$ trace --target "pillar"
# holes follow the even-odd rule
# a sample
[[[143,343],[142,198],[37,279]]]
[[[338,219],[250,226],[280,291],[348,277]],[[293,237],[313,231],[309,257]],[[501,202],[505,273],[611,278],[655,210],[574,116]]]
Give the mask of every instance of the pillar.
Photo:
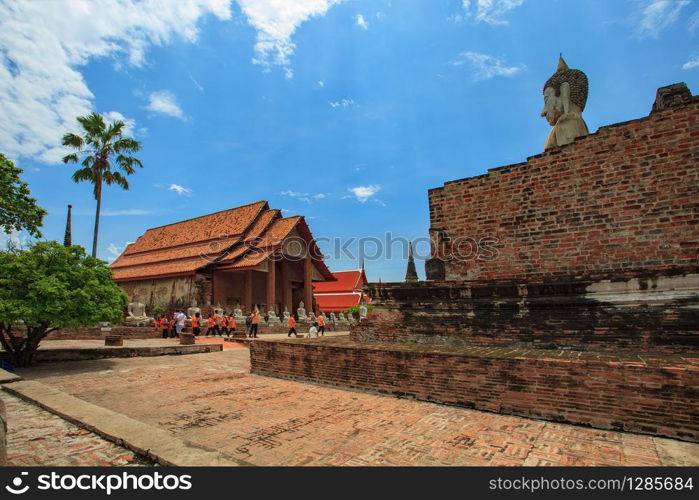
[[[268,312],[274,310],[276,313],[276,263],[273,259],[269,259],[267,262],[268,271],[267,269],[267,289],[266,296],[267,310]]]
[[[284,260],[280,260],[280,279],[282,287],[282,307],[287,309],[291,313],[293,314],[292,293],[291,284],[289,278],[288,263]]]
[[[308,314],[313,310],[313,296],[312,273],[312,267],[313,267],[311,255],[309,253],[304,260],[304,296],[305,308]]]
[[[252,311],[252,271],[248,269],[245,273],[245,292],[244,299],[246,311],[248,312]]]

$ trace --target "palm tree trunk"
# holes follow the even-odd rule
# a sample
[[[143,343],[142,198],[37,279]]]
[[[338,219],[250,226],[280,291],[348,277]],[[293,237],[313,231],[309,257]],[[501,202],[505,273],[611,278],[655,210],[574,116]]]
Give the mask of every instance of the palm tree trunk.
[[[94,231],[93,240],[92,257],[96,258],[97,254],[97,247],[99,227],[99,223],[101,203],[102,174],[100,170],[95,189],[96,205],[96,211]]]

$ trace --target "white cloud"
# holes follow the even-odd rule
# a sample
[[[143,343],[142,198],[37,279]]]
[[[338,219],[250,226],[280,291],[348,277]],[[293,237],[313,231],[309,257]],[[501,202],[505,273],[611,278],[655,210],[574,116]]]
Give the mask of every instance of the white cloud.
[[[290,190],[284,190],[280,194],[298,199],[298,200],[309,204],[313,202],[322,199],[326,199],[327,195],[323,193],[312,194],[306,193],[297,192]]]
[[[318,82],[317,80],[316,86],[319,88],[323,88],[325,86],[325,82],[321,80],[319,80]]]
[[[113,243],[109,243],[107,250],[109,253],[111,258],[115,258],[119,256],[121,253],[123,249],[123,247],[118,246]]]
[[[683,70],[687,70],[692,69],[696,67],[699,67],[699,56],[695,56],[686,62],[682,67]]]
[[[363,29],[366,30],[368,29],[368,24],[362,14],[359,14],[355,16],[355,18],[356,24]]]
[[[107,120],[112,121],[120,121],[124,122],[123,135],[128,137],[132,137],[136,131],[135,127],[136,123],[134,119],[130,119],[125,117],[120,113],[116,111],[112,111],[105,113],[103,113],[103,117]],[[139,129],[140,132],[143,129]]]
[[[351,99],[344,98],[338,101],[330,102],[329,105],[333,108],[344,107],[348,107],[354,105],[354,101]]]
[[[681,10],[690,3],[690,0],[642,0],[638,2],[640,11],[640,17],[636,29],[636,33],[642,37],[649,36],[656,37],[659,33],[677,20]]]
[[[377,193],[379,192],[381,188],[380,185],[371,185],[367,186],[360,186],[352,188],[349,188],[349,190],[352,194],[359,202],[364,203]]]
[[[455,66],[460,66],[468,62],[475,71],[474,76],[474,80],[478,81],[490,79],[497,76],[514,76],[527,67],[525,65],[511,66],[506,66],[502,60],[486,54],[469,51],[460,53],[456,60],[449,63]]]
[[[185,119],[184,113],[180,107],[174,94],[167,90],[158,91],[152,92],[148,97],[149,103],[145,108],[156,113],[174,117],[183,120]]]
[[[692,35],[693,35],[699,26],[699,10],[693,14],[690,19],[688,23],[689,30]]]
[[[283,67],[286,75],[289,79],[294,76],[290,66],[290,57],[296,47],[292,40],[292,35],[301,24],[310,18],[325,15],[329,8],[343,0],[237,0],[248,21],[257,31],[254,63],[269,67],[274,64]]]
[[[186,188],[177,184],[171,183],[168,189],[177,193],[178,195],[183,196],[190,196],[192,192],[191,189]]]
[[[193,43],[197,37],[199,20],[208,14],[225,20],[231,17],[230,0],[179,0],[175,2],[154,0],[53,0],[49,2],[0,2],[0,96],[0,116],[12,118],[0,120],[0,150],[13,157],[30,157],[51,163],[59,160],[66,152],[59,147],[62,134],[75,129],[75,118],[92,112],[94,97],[79,69],[93,59],[111,57],[119,64],[123,59],[136,66],[144,64],[148,46],[166,44],[176,37]]]
[[[523,4],[525,0],[463,0],[463,8],[465,12],[465,17],[474,19],[478,22],[484,22],[493,25],[507,25],[509,22],[500,18],[507,12]],[[464,19],[459,14],[452,17],[457,23]]]

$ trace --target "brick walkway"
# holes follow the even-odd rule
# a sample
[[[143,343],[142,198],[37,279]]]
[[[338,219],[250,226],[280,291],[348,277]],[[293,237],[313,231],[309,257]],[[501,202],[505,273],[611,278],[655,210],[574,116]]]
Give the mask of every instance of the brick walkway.
[[[117,466],[150,465],[151,463],[136,456],[130,451],[114,444],[84,429],[78,427],[34,405],[3,392],[0,396],[6,404],[8,417],[8,466]]]
[[[191,442],[222,451],[234,457],[259,465],[699,465],[699,445],[638,435],[605,431],[350,391],[259,376],[249,375],[249,353],[247,349],[232,349],[217,353],[151,358],[110,359],[49,364],[19,371],[25,378],[52,385],[80,398],[168,430]]]

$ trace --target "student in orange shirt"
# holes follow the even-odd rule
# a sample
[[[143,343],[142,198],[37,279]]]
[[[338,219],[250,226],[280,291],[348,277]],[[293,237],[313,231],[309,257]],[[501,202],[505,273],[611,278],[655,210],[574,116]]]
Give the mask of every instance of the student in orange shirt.
[[[228,318],[225,313],[225,311],[224,311],[221,316],[221,336],[226,335],[228,335]]]
[[[212,318],[214,323],[213,326],[213,331],[212,335],[220,335],[219,318],[218,314],[215,311]],[[208,336],[209,332],[207,332]]]
[[[296,321],[294,316],[290,314],[288,322],[289,331],[287,336],[289,337],[292,333],[296,336],[298,336],[295,327]]]
[[[195,336],[199,336],[200,332],[200,325],[201,317],[199,312],[197,312],[192,318],[191,323],[192,321],[192,325],[193,333]]]
[[[259,310],[255,309],[254,309],[251,315],[252,321],[251,319],[251,324],[250,337],[252,337],[257,338],[258,328],[260,318],[260,314]]]
[[[324,316],[322,314],[317,317],[318,329],[318,333],[323,336],[324,336],[325,326],[325,321]]]
[[[228,328],[229,326],[228,336],[230,337],[236,330],[237,324],[236,326],[234,315],[235,314],[231,313],[228,319]]]
[[[157,322],[157,328],[159,328],[160,329],[162,334],[162,338],[168,338],[169,334],[169,323],[166,316],[162,314],[160,318]]]
[[[207,329],[206,336],[208,336],[212,335],[212,332],[214,328],[215,324],[213,317],[209,314],[207,321]]]

